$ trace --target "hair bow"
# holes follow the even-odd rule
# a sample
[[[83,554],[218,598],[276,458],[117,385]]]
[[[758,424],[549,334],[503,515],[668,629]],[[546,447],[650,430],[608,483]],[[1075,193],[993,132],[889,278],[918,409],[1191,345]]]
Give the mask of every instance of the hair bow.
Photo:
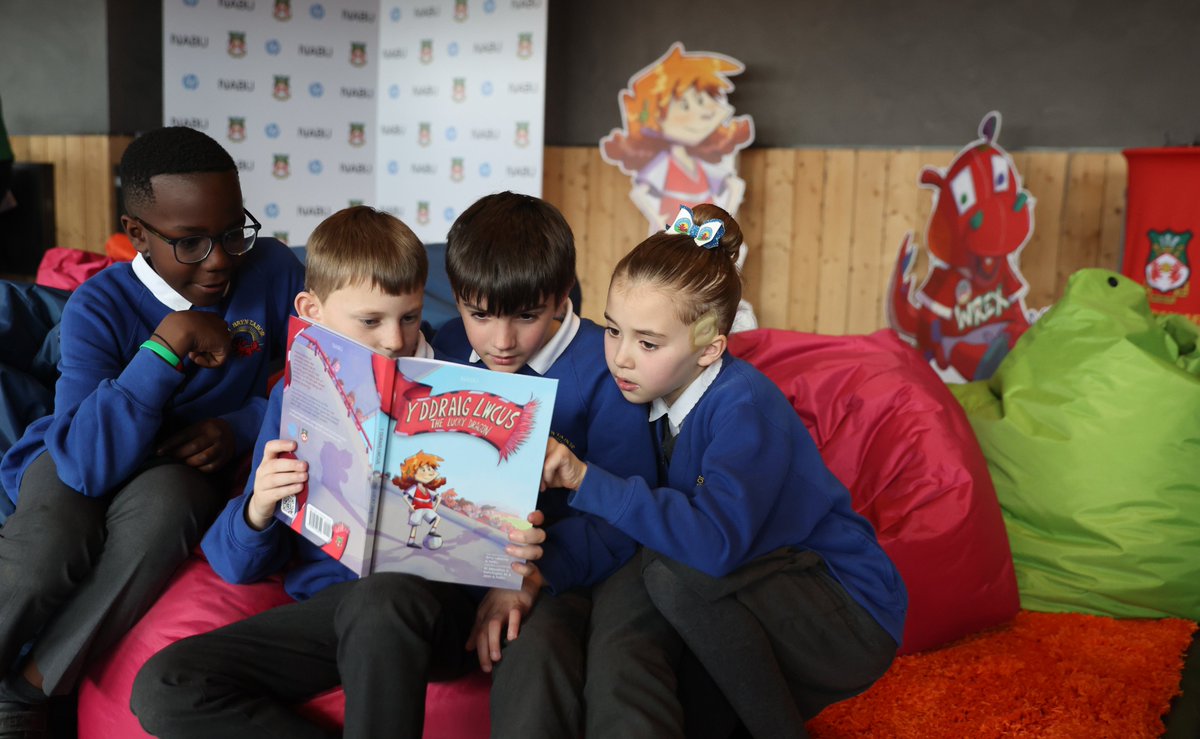
[[[724,234],[724,223],[719,219],[711,219],[701,224],[696,224],[692,209],[687,206],[681,206],[678,214],[672,224],[666,229],[667,233],[691,236],[697,245],[708,249],[712,249],[718,246],[720,237]]]

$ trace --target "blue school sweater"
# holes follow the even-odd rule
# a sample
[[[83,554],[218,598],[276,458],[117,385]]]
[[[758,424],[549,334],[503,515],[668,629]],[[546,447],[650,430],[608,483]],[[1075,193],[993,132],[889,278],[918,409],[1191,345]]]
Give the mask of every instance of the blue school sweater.
[[[261,238],[245,257],[226,297],[216,306],[195,309],[221,314],[243,347],[217,369],[198,368],[185,358],[182,374],[149,350],[138,349],[172,309],[160,301],[135,274],[130,263],[115,264],[84,282],[69,298],[61,320],[61,357],[53,413],[34,422],[0,462],[0,481],[10,499],[16,502],[25,468],[45,450],[51,454],[63,483],[89,497],[103,496],[136,471],[153,455],[156,441],[195,422],[214,417],[225,418],[233,429],[239,455],[250,449],[262,420],[271,361],[282,358],[288,316],[296,293],[303,288],[303,267],[286,246],[273,239]]]
[[[783,546],[817,552],[853,598],[900,644],[907,603],[906,590],[896,568],[879,545],[871,524],[852,509],[849,493],[825,465],[807,429],[786,398],[768,378],[745,362],[727,355],[716,378],[684,420],[667,471],[666,486],[652,487],[645,478],[617,473],[598,463],[589,465],[581,487],[569,496],[573,507],[604,518],[646,546],[715,578],[730,574],[740,566]]]
[[[640,476],[653,479],[657,465],[645,404],[631,404],[623,398],[607,369],[604,354],[604,329],[587,319],[581,319],[577,334],[544,376],[559,380],[551,424],[551,435],[571,449],[576,456],[625,476]],[[602,519],[570,508],[562,490],[550,490],[540,493],[537,506],[546,514],[547,541],[543,545],[543,558],[536,563],[551,592],[560,593],[576,587],[592,585],[605,579],[633,555],[638,544]],[[468,363],[472,350],[460,317],[445,324],[435,336],[434,347],[453,361]],[[519,373],[537,375],[527,365]]]
[[[243,494],[230,500],[202,540],[202,549],[212,568],[225,581],[235,584],[256,582],[282,569],[294,558],[294,565],[284,573],[284,588],[295,600],[305,600],[327,587],[356,577],[349,569],[325,553],[321,549],[275,519],[262,531],[254,530],[246,521],[244,510],[253,492],[254,474],[261,461],[266,443],[279,437],[284,382],[279,381],[272,390],[254,451],[250,477]]]

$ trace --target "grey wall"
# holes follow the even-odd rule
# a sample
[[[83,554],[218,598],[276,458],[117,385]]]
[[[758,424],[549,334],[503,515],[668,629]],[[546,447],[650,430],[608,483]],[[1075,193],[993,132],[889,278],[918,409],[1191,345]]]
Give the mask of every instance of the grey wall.
[[[106,4],[99,0],[0,0],[0,97],[3,101],[4,117],[9,133],[16,135],[45,134],[103,134],[109,131],[108,73]]]
[[[1200,2],[1190,0],[598,0],[544,0],[550,2],[546,109],[548,145],[593,145],[621,121],[616,96],[631,74],[662,54],[673,40],[682,40],[689,49],[719,51],[747,64],[730,99],[740,112],[754,115],[758,145],[782,147],[873,146],[959,146],[974,136],[979,119],[993,107],[1005,114],[1001,142],[1008,149],[1149,146],[1200,139],[1200,41]],[[161,124],[161,0],[0,0],[0,89],[6,122],[12,134],[130,133]]]
[[[1192,0],[695,0],[685,2],[556,0],[551,3],[547,111],[547,144],[594,144],[621,120],[616,98],[629,76],[659,56],[678,38],[688,49],[717,51],[740,59],[747,66],[730,98],[739,112],[753,114],[759,146],[959,146],[974,137],[979,118],[994,107],[1004,114],[1001,144],[1010,149],[1034,147],[1115,147],[1161,145],[1167,132],[1180,143],[1200,136],[1200,3]]]

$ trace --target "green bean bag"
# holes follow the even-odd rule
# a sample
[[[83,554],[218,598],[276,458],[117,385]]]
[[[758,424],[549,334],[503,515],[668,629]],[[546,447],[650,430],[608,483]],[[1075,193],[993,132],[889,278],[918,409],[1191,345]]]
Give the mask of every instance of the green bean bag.
[[[1071,611],[1121,617],[1181,617],[1200,620],[1200,359],[1196,345],[1200,328],[1180,316],[1152,316],[1142,286],[1109,270],[1087,269],[1072,275],[1062,300],[1024,334],[990,380],[952,387],[981,443],[996,489],[1011,544],[1022,606],[1033,611]]]

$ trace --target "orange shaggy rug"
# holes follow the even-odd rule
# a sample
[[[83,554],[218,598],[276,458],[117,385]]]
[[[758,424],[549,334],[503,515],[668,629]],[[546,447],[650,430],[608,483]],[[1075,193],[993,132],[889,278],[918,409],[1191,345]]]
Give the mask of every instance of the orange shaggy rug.
[[[1183,657],[1197,624],[1183,619],[1121,620],[1077,614],[1052,614],[1021,611],[1012,623],[981,633],[941,649],[898,658],[886,675],[865,694],[830,707],[807,725],[818,739],[873,737],[892,739],[925,739],[974,737],[1117,737],[1124,739],[1160,736],[1164,730],[1162,718],[1179,690]]]

